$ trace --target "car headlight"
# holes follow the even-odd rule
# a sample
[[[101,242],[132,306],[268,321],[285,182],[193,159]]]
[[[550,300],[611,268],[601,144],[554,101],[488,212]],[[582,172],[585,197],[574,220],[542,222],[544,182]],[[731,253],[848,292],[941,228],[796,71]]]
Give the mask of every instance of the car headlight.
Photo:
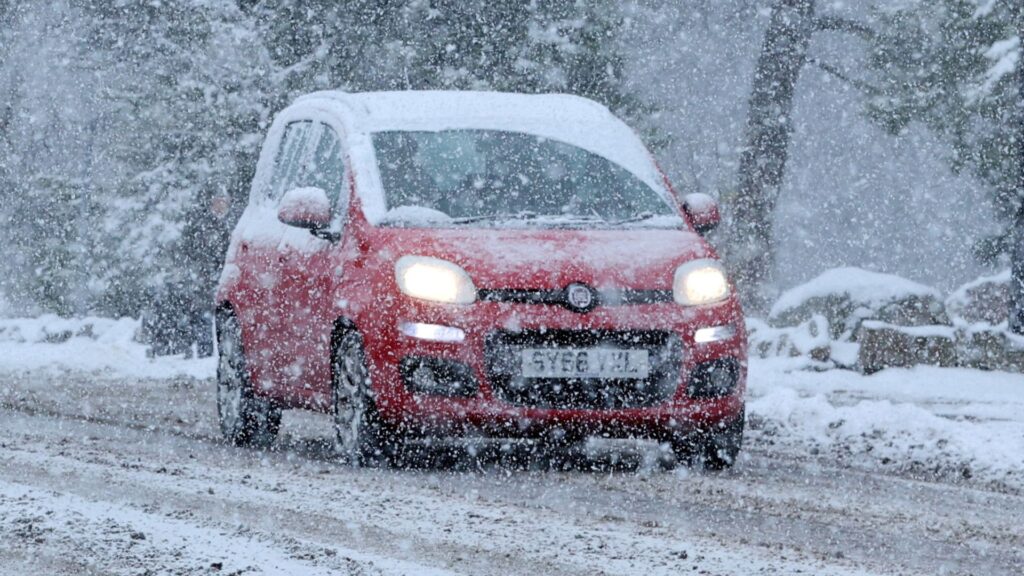
[[[401,291],[411,297],[442,303],[467,304],[475,301],[477,292],[475,286],[466,271],[456,264],[436,258],[417,256],[404,256],[397,261],[395,268],[396,280]]]
[[[710,259],[702,259],[689,262],[678,267],[675,272],[673,286],[674,299],[677,303],[685,305],[703,305],[720,301],[729,296],[730,288],[724,269],[718,261]]]

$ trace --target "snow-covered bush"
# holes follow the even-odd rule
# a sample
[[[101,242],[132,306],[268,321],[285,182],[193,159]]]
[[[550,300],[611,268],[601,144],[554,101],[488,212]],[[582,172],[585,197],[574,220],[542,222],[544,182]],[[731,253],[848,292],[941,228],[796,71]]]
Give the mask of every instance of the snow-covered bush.
[[[746,323],[750,354],[761,358],[784,357],[807,357],[818,362],[827,362],[831,355],[827,320],[822,316],[816,315],[795,327],[774,327],[758,319],[748,319]]]
[[[37,318],[0,319],[0,343],[19,344],[47,343],[54,344],[66,342],[75,338],[80,338],[109,343],[124,343],[131,342],[139,326],[139,321],[131,318],[116,319],[96,317],[72,318],[62,318],[55,315],[44,315]]]

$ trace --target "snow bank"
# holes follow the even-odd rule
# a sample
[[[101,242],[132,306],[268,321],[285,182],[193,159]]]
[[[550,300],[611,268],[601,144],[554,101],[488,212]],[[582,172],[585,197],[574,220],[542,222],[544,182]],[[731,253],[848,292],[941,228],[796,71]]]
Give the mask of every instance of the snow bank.
[[[999,273],[987,276],[982,276],[963,285],[953,292],[949,297],[949,302],[966,300],[971,292],[987,284],[995,283],[1000,284],[1010,283],[1011,277],[1011,271],[1007,269]]]
[[[950,340],[943,348],[952,350],[953,333],[939,290],[893,275],[847,267],[828,270],[815,278],[784,293],[772,307],[769,322],[776,328],[793,330],[818,317],[826,320],[827,336],[832,343],[816,347],[819,352],[817,360],[832,360],[838,367],[864,367],[865,336],[890,327],[910,339],[912,345],[920,337],[938,337]],[[899,365],[934,359],[932,354],[919,353],[915,346],[906,346]],[[881,340],[867,338],[881,347],[881,355],[878,350],[867,350],[868,356],[877,360],[884,357],[889,346],[887,337]]]
[[[890,330],[897,331],[912,337],[923,338],[944,338],[952,340],[956,337],[955,330],[951,326],[937,325],[913,326],[905,326],[895,325],[887,322],[875,320],[865,320],[862,324],[863,328],[871,330]]]
[[[909,369],[890,369],[869,377],[843,370],[824,373],[789,371],[784,361],[752,359],[750,363],[748,411],[754,436],[770,438],[772,445],[798,454],[831,456],[865,467],[956,476],[1024,489],[1024,375],[956,368],[920,366]]]
[[[0,342],[21,344],[30,343],[49,343],[53,344],[65,342],[75,338],[107,342],[131,340],[139,326],[139,322],[131,318],[113,319],[96,317],[74,318],[62,318],[55,315],[46,315],[36,318],[28,318],[0,320]]]
[[[11,371],[53,370],[70,370],[97,371],[125,377],[158,378],[182,375],[200,378],[212,377],[216,367],[215,359],[186,360],[181,356],[146,358],[146,345],[135,341],[135,335],[141,326],[139,320],[128,318],[113,319],[93,317],[75,318],[62,318],[52,315],[38,317],[0,320],[0,369]]]

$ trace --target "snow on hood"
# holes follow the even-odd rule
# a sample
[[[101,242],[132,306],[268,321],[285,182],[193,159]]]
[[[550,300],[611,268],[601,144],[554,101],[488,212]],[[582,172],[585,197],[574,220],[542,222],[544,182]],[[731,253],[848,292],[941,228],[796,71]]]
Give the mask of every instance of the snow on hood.
[[[571,282],[583,282],[602,288],[670,289],[675,268],[691,259],[715,257],[697,234],[691,231],[664,229],[626,230],[458,229],[394,229],[389,232],[400,238],[399,245],[416,247],[400,254],[383,254],[385,258],[396,259],[407,254],[436,257],[451,261],[465,268],[479,288],[560,288]]]

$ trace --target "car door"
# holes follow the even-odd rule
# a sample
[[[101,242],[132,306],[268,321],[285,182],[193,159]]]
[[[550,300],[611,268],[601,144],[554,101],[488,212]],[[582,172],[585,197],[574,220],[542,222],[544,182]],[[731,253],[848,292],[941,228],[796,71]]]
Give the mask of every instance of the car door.
[[[282,238],[277,255],[280,273],[273,287],[274,331],[279,337],[275,352],[275,372],[294,403],[317,404],[330,398],[330,341],[335,309],[329,302],[342,271],[336,244],[313,236],[309,231],[280,224],[288,229]],[[315,187],[323,189],[332,203],[335,231],[342,231],[349,195],[345,193],[346,173],[341,135],[325,123],[314,122],[310,128],[305,149],[286,188]]]
[[[237,311],[241,321],[248,366],[254,382],[259,389],[271,396],[282,396],[282,340],[279,321],[281,296],[279,285],[285,275],[279,250],[288,228],[277,220],[276,211],[281,197],[295,179],[301,163],[306,156],[313,126],[313,121],[302,120],[287,123],[279,142],[268,144],[276,146],[269,176],[265,179],[257,179],[263,186],[253,190],[249,204],[239,223],[237,248],[234,254],[241,275],[240,284],[242,288],[237,295]]]

